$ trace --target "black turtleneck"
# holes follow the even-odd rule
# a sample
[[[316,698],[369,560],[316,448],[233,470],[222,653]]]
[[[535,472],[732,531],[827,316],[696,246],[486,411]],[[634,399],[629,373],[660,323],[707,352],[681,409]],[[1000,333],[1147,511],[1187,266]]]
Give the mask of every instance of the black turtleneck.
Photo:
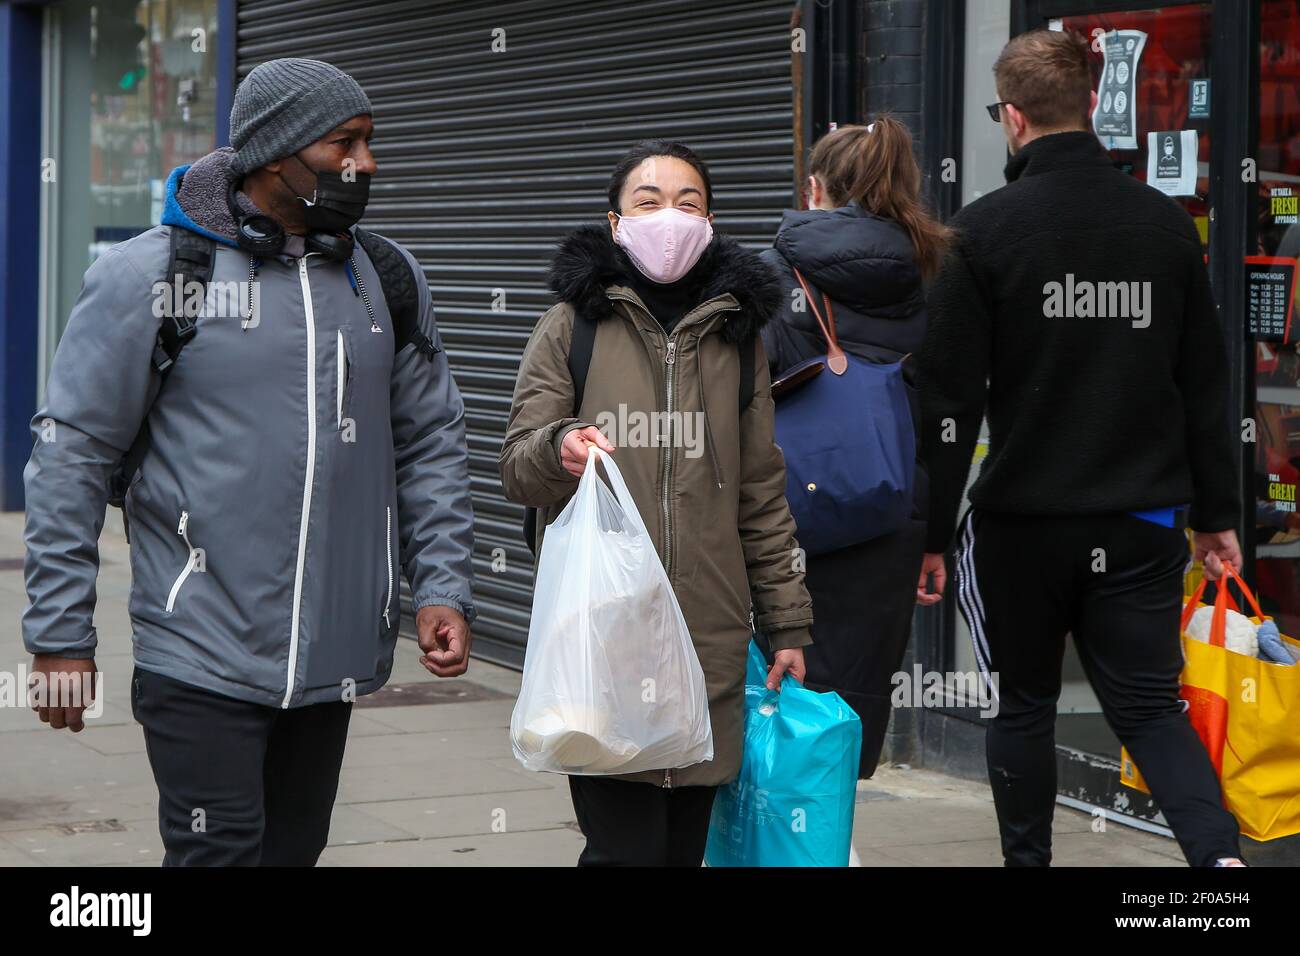
[[[1067,131],[1041,136],[1029,142],[1009,158],[1004,168],[1004,177],[1008,183],[1016,181],[1023,175],[1028,176],[1059,169],[1090,166],[1114,168],[1114,163],[1096,135],[1089,131]]]
[[[699,299],[702,274],[699,261],[683,277],[671,283],[659,283],[648,278],[628,260],[627,281],[667,334],[671,334],[673,329],[683,316],[700,303]]]

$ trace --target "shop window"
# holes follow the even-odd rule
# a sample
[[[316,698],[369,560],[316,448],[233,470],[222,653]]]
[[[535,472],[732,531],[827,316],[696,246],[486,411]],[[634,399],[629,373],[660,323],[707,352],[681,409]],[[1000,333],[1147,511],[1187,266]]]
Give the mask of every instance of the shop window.
[[[1209,188],[1208,169],[1211,145],[1210,101],[1211,65],[1210,60],[1212,7],[1208,4],[1183,4],[1142,11],[1064,17],[1058,25],[1088,38],[1092,47],[1093,88],[1099,92],[1101,120],[1093,124],[1119,167],[1139,179],[1150,182],[1152,168],[1163,171],[1170,153],[1177,153],[1185,179],[1181,184],[1161,180],[1161,187],[1185,207],[1198,227],[1203,245],[1208,245]],[[1194,155],[1183,156],[1184,145],[1194,138]],[[1155,140],[1156,156],[1153,164],[1149,145]]]
[[[193,161],[213,149],[216,129],[215,105],[217,86],[217,0],[69,0],[47,7],[43,155],[53,160],[54,181],[48,184],[42,215],[42,341],[40,379],[43,387],[52,355],[80,289],[83,273],[105,248],[144,232],[160,220],[165,179],[172,168]]]
[[[1247,320],[1254,334],[1256,389],[1256,455],[1255,459],[1256,579],[1264,611],[1275,616],[1284,633],[1300,635],[1300,517],[1297,513],[1297,487],[1300,483],[1300,356],[1297,352],[1296,310],[1297,260],[1300,255],[1300,4],[1297,0],[1268,0],[1262,3],[1259,67],[1259,141],[1255,156],[1258,170],[1254,251],[1247,263],[1248,287]]]
[[[1005,184],[1003,172],[1006,160],[1006,141],[1000,125],[991,122],[984,105],[997,99],[992,66],[1010,37],[1010,5],[1003,0],[967,0],[965,16],[966,28],[963,59],[964,89],[961,168],[962,204],[967,204]]]

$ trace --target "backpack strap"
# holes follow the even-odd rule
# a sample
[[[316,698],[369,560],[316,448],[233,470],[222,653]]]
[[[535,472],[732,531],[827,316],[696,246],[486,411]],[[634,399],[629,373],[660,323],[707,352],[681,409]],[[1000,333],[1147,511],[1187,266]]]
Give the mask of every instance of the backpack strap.
[[[537,553],[536,548],[536,537],[538,521],[538,509],[534,507],[526,507],[523,523],[523,536],[526,544],[530,552],[536,557]]]
[[[596,320],[575,312],[575,316],[568,357],[568,365],[574,388],[574,412],[575,416],[582,405],[585,389],[585,384],[591,363],[596,333]]]
[[[197,327],[195,322],[202,307],[202,296],[191,309],[191,298],[185,293],[192,282],[200,283],[205,294],[213,273],[216,244],[214,240],[178,226],[171,226],[168,262],[164,280],[176,290],[164,301],[164,316],[159,328],[152,354],[152,367],[159,377],[154,403],[184,346],[194,337]],[[124,527],[129,542],[129,526],[126,522],[124,506],[126,493],[139,470],[150,446],[150,435],[147,417],[128,450],[109,477],[108,504],[123,509]],[[173,314],[177,298],[182,304],[179,314]]]
[[[585,390],[585,384],[590,367],[593,352],[596,329],[596,322],[575,312],[575,316],[567,362],[574,388],[574,415],[581,406]],[[536,536],[538,520],[538,512],[537,508],[528,507],[525,511],[523,526],[523,537],[531,553],[536,554]]]
[[[378,274],[388,310],[394,322],[395,352],[399,352],[408,344],[415,344],[418,351],[430,362],[439,349],[419,326],[419,300],[417,279],[406,257],[390,240],[357,226],[353,232]]]
[[[176,297],[169,296],[164,304],[164,317],[160,326],[153,354],[153,364],[156,371],[165,376],[175,362],[184,346],[196,332],[195,320],[202,307],[202,297],[191,307],[191,298],[186,294],[191,282],[199,283],[205,293],[212,276],[215,257],[215,240],[173,225],[170,236],[169,257],[165,280],[168,284],[177,283]],[[174,303],[177,298],[181,301],[180,314],[174,314]]]

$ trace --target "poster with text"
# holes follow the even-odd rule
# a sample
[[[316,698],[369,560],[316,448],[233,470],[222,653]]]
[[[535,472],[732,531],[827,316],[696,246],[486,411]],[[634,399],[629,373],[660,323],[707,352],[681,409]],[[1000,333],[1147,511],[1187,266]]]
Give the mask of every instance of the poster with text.
[[[1198,173],[1198,134],[1196,130],[1148,132],[1148,152],[1147,183],[1169,196],[1195,196]]]

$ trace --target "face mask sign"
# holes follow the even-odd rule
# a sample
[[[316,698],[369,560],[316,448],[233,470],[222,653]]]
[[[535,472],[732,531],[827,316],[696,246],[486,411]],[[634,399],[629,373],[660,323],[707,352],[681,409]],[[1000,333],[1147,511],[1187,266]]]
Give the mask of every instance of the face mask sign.
[[[352,172],[350,181],[338,172],[313,170],[294,153],[293,158],[316,177],[316,185],[311,200],[304,198],[281,176],[282,181],[289,187],[304,205],[305,223],[310,230],[334,234],[345,233],[363,217],[368,202],[370,174]]]
[[[627,253],[639,271],[652,281],[664,284],[679,280],[694,266],[710,243],[713,235],[711,224],[707,218],[691,215],[678,209],[671,207],[643,216],[619,216],[614,239]]]

